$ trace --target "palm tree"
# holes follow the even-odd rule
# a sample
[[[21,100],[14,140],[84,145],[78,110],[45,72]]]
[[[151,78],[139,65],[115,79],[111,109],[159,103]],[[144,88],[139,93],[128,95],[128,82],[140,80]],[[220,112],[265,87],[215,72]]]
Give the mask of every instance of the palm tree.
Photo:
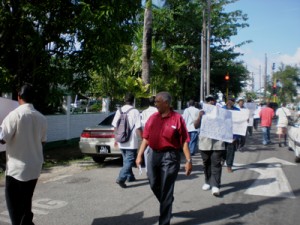
[[[142,56],[142,78],[144,85],[146,85],[150,83],[150,76],[151,62],[151,58],[152,44],[151,46],[152,40],[152,0],[146,0],[146,4],[144,16],[144,26],[143,37]]]

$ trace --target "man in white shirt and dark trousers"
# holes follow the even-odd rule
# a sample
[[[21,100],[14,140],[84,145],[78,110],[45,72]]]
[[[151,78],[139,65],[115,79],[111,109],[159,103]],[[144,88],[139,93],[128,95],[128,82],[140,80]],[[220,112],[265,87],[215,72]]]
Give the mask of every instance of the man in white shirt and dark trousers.
[[[18,94],[18,101],[20,105],[14,110],[10,112],[2,122],[0,132],[0,140],[1,144],[6,144],[6,154],[7,158],[6,167],[6,186],[5,191],[7,208],[13,225],[33,225],[33,214],[31,209],[32,205],[32,198],[37,181],[42,169],[42,165],[44,160],[43,155],[43,145],[46,141],[47,123],[46,117],[34,109],[32,102],[35,94],[31,85],[23,85]]]
[[[183,114],[183,118],[186,124],[187,129],[189,134],[190,140],[189,145],[190,153],[192,156],[195,155],[196,151],[197,151],[198,137],[199,129],[196,129],[194,125],[195,120],[198,118],[199,112],[200,111],[199,109],[195,107],[195,103],[194,100],[190,100],[189,103],[189,107],[185,109]]]
[[[128,92],[125,97],[125,105],[121,107],[121,111],[124,112],[128,111],[128,118],[130,129],[132,129],[130,137],[128,141],[123,143],[117,142],[118,146],[122,153],[123,159],[123,166],[116,181],[116,182],[120,187],[125,188],[128,186],[125,183],[126,181],[131,182],[136,180],[131,167],[135,166],[135,162],[139,145],[138,139],[141,139],[142,136],[141,131],[141,123],[140,114],[138,110],[133,107],[134,101],[134,95]],[[118,120],[121,116],[119,109],[116,113],[114,118],[112,122],[112,126],[116,129]],[[128,110],[132,108],[129,112]]]

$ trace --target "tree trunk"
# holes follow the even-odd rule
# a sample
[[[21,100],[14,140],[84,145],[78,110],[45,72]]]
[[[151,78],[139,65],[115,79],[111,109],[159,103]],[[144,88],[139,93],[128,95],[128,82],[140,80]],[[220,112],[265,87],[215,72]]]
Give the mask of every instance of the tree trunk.
[[[152,8],[151,10],[152,4],[152,0],[147,0],[146,5],[144,17],[144,25],[143,38],[142,57],[142,79],[144,84],[149,84],[150,82],[150,75],[151,61],[152,41]]]

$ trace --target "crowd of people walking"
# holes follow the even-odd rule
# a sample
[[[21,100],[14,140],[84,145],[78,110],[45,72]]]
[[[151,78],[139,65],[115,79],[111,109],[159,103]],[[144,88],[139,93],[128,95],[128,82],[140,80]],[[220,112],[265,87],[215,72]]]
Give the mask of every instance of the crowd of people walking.
[[[188,104],[182,115],[172,109],[172,98],[169,92],[161,92],[149,99],[149,106],[141,113],[134,107],[135,99],[133,94],[127,93],[124,99],[124,105],[116,112],[112,125],[115,129],[116,144],[122,153],[123,159],[123,165],[116,179],[116,183],[122,188],[127,188],[126,182],[135,182],[136,178],[132,169],[136,165],[139,169],[144,163],[151,190],[159,203],[159,225],[169,225],[172,217],[172,207],[174,200],[174,187],[180,169],[181,157],[185,158],[184,168],[187,176],[191,174],[193,167],[192,161],[194,156],[201,156],[203,166],[204,178],[202,185],[202,190],[207,191],[211,190],[211,194],[218,198],[221,194],[222,169],[225,165],[228,173],[233,173],[234,162],[236,151],[243,151],[247,145],[247,138],[260,128],[262,132],[261,143],[266,146],[272,143],[270,132],[274,117],[277,116],[277,123],[278,147],[287,147],[287,128],[292,114],[284,102],[277,110],[272,109],[269,103],[256,104],[249,99],[227,97],[223,105],[216,101],[220,100],[211,95],[205,97],[205,101],[199,108],[193,99],[189,100]],[[31,85],[24,85],[18,95],[20,106],[7,116],[0,127],[0,143],[7,145],[8,166],[6,176],[6,201],[10,217],[13,224],[32,224],[33,214],[31,208],[32,196],[43,164],[42,149],[43,144],[46,140],[47,123],[45,117],[34,109],[31,103],[34,96]],[[235,123],[239,124],[244,129],[239,129]],[[215,125],[211,124],[212,120],[218,121]],[[124,139],[119,139],[119,135],[123,135]],[[215,134],[208,132],[211,128]],[[26,132],[29,128],[33,132]],[[29,146],[24,149],[20,146]]]

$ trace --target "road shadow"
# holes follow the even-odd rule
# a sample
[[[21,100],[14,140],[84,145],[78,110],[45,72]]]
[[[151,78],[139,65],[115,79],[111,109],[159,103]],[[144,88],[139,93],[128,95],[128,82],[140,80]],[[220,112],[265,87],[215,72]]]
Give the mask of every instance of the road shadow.
[[[94,219],[91,225],[118,225],[116,224],[125,225],[134,225],[136,224],[149,225],[157,223],[158,217],[154,217],[144,218],[144,212],[138,212],[136,213],[135,213],[123,215],[111,217],[98,218]]]
[[[206,208],[197,210],[184,211],[173,213],[173,217],[170,224],[179,225],[198,225],[207,223],[212,224],[222,221],[222,224],[231,225],[229,224],[239,225],[246,224],[240,220],[247,215],[252,214],[260,209],[263,205],[271,205],[285,200],[285,198],[281,198],[269,198],[254,202],[250,203],[230,203],[228,204],[224,203]],[[157,224],[158,216],[153,217],[143,218],[144,212],[135,213],[117,216],[100,218],[95,218],[91,224],[92,225],[109,225],[113,224],[132,225],[150,225]],[[299,196],[300,191],[298,190],[293,193],[297,196]],[[243,184],[248,186],[250,181],[248,181]],[[180,222],[176,222],[176,220],[181,220]]]

